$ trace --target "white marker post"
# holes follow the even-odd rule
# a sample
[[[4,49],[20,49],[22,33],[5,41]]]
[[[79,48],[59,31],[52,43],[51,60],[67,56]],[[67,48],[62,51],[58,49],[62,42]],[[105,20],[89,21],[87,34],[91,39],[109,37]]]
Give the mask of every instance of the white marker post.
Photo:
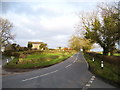
[[[84,49],[80,49],[81,53],[83,50]]]
[[[8,60],[7,58],[7,65],[9,61]]]
[[[93,63],[95,61],[93,57]]]
[[[103,61],[101,61],[101,69],[103,69],[104,65],[103,66]]]

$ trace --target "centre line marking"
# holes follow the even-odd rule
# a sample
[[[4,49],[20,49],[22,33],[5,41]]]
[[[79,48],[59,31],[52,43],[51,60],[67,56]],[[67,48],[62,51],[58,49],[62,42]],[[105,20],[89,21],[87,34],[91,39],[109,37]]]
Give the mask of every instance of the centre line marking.
[[[77,56],[75,60],[72,62],[75,63],[76,62],[78,58],[78,53]]]
[[[39,76],[37,76],[30,78],[22,80],[23,82],[26,81],[30,80],[41,77],[54,73],[58,71],[59,70],[54,70],[56,71],[53,71],[49,73],[44,74]]]
[[[84,85],[88,87],[91,85],[89,84]]]
[[[70,64],[65,67],[66,68],[72,65],[73,64]]]
[[[72,62],[75,63],[77,61],[75,60]]]

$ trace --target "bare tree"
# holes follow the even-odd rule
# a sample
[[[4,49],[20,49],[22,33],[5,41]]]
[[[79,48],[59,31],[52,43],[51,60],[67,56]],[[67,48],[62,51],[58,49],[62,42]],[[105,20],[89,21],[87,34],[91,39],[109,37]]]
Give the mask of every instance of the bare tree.
[[[14,36],[15,35],[11,34],[11,31],[13,27],[12,23],[7,19],[1,18],[0,16],[0,38],[1,44],[2,46],[6,46],[10,41],[11,40],[15,39],[14,38]]]

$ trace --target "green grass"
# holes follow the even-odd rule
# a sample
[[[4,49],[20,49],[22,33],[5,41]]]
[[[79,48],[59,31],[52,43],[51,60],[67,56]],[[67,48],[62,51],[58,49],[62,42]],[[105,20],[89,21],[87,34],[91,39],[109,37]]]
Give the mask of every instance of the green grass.
[[[68,58],[75,53],[74,51],[70,52],[56,51],[49,52],[51,51],[45,51],[47,52],[39,53],[35,53],[28,55],[24,58],[16,58],[8,63],[8,64],[5,65],[6,68],[16,68],[14,69],[18,68],[21,69],[36,68],[49,66],[60,62]],[[15,63],[18,62],[17,64]]]
[[[90,70],[96,75],[107,81],[112,84],[117,85],[117,86],[120,85],[120,78],[119,80],[120,76],[120,69],[119,71],[120,67],[120,66],[110,63],[104,61],[104,67],[105,68],[101,69],[100,64],[100,59],[99,58],[95,58],[94,56],[95,60],[94,62],[92,61],[93,57],[85,53],[84,54],[84,55],[86,59],[90,66]]]
[[[114,56],[120,56],[120,53],[114,53]]]
[[[120,53],[114,53],[113,56],[120,56]],[[96,53],[103,54],[103,52],[102,52],[98,52]],[[110,56],[110,53],[107,55]]]

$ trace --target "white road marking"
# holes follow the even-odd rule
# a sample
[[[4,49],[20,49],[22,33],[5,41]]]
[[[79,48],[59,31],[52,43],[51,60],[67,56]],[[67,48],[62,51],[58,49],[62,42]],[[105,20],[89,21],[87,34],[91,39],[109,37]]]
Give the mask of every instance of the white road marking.
[[[89,84],[84,85],[89,87],[91,85]]]
[[[94,80],[94,78],[91,78],[91,80]]]
[[[41,77],[54,73],[58,71],[59,70],[54,70],[56,71],[53,71],[49,73],[44,74],[39,76],[37,76],[30,78],[22,80],[23,82],[26,81],[30,80]]]
[[[94,81],[90,80],[89,82],[92,83]]]
[[[75,60],[72,62],[75,63],[77,61]]]
[[[92,76],[91,80],[94,80],[95,78],[95,76]]]
[[[73,64],[70,64],[65,67],[66,68],[72,65]]]
[[[77,56],[75,60],[72,62],[75,63],[77,61],[79,53],[78,55],[77,53]]]
[[[78,58],[76,56],[75,62]]]
[[[87,90],[89,88],[87,87],[83,87],[82,90]]]
[[[88,83],[81,89],[83,90],[87,90],[88,88],[89,87],[90,87],[93,82],[95,78],[95,76],[92,76]]]
[[[95,76],[92,76],[92,78],[95,78]]]

